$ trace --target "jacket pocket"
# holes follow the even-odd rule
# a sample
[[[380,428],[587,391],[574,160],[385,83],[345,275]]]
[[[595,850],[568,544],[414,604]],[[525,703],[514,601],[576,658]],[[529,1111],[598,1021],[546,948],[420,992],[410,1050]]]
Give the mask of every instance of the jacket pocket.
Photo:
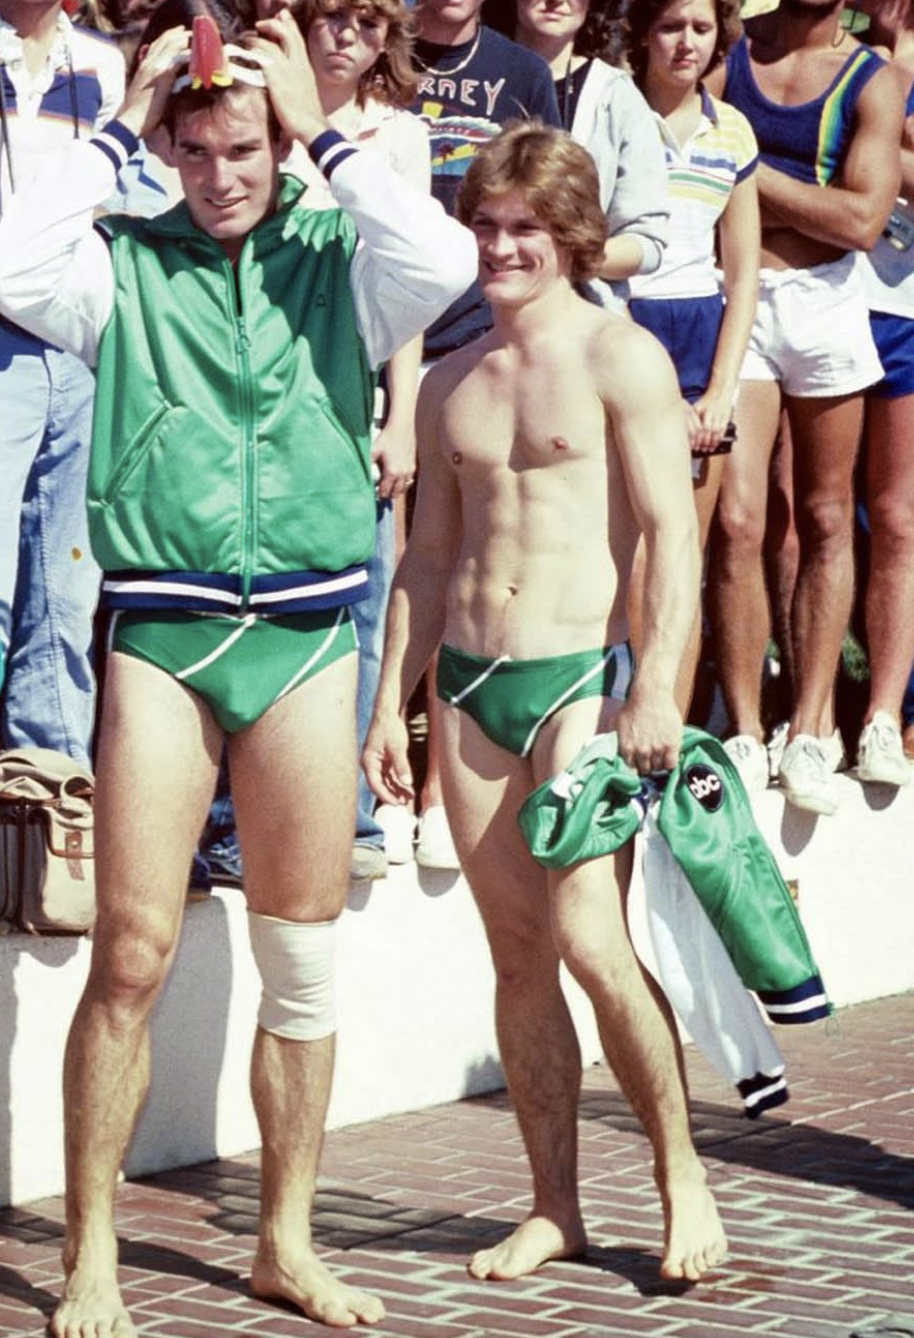
[[[120,455],[110,474],[99,499],[101,505],[108,505],[116,499],[128,484],[130,479],[148,455],[162,422],[172,410],[172,406],[164,401],[151,412]]]

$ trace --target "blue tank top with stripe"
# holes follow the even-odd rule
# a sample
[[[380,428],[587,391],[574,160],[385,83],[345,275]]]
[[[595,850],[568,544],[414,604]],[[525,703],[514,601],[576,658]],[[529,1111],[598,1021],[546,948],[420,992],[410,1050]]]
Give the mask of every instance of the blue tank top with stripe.
[[[744,113],[752,126],[758,141],[761,161],[793,178],[809,184],[828,185],[839,169],[853,134],[856,104],[866,84],[886,62],[868,47],[856,47],[828,88],[817,99],[795,106],[785,106],[772,102],[759,90],[752,72],[747,41],[743,36],[728,54],[724,99]]]

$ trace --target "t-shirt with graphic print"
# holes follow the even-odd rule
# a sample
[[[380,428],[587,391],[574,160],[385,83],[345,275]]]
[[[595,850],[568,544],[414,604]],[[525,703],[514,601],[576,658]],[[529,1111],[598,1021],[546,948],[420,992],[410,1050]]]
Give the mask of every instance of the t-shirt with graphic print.
[[[542,58],[482,24],[470,40],[450,47],[419,40],[414,48],[420,83],[411,110],[422,117],[428,127],[432,159],[432,192],[452,217],[455,213],[458,187],[479,147],[499,133],[509,121],[537,117],[553,127],[561,125],[551,72]],[[425,357],[432,360],[475,339],[492,326],[491,314],[477,281],[425,333]]]

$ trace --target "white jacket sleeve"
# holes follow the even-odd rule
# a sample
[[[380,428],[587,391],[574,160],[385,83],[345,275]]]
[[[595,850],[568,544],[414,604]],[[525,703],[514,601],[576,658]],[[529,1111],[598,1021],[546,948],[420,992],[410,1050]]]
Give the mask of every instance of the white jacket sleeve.
[[[608,231],[610,236],[625,235],[638,237],[642,246],[642,262],[637,273],[651,273],[660,266],[667,238],[669,218],[668,179],[663,147],[653,114],[632,80],[626,76],[614,82],[607,98],[606,119],[611,138],[616,137],[617,173],[608,212]]]
[[[647,921],[661,987],[691,1037],[718,1073],[739,1088],[748,1115],[786,1100],[785,1061],[752,996],[742,983],[716,931],[656,824],[657,804],[652,805],[646,816],[643,861]]]
[[[136,139],[116,121],[89,141],[77,140],[47,156],[38,174],[23,191],[13,196],[0,221],[0,312],[19,326],[95,365],[100,337],[110,315],[113,298],[113,272],[106,244],[93,228],[94,210],[114,191],[116,175],[136,146]]]
[[[349,271],[359,326],[373,367],[381,366],[400,347],[425,329],[475,280],[478,267],[476,242],[471,232],[446,214],[438,202],[404,180],[377,154],[361,153],[335,131],[326,131],[311,145],[310,154],[328,179],[336,202],[351,216],[361,237]]]

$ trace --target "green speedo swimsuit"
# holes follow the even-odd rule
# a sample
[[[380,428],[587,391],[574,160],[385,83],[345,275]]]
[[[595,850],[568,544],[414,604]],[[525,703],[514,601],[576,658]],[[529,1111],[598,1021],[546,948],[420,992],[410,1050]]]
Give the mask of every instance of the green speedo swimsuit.
[[[205,614],[181,611],[122,611],[113,616],[109,648],[145,661],[166,672],[202,696],[222,729],[233,734],[258,720],[277,700],[346,654],[357,651],[357,635],[348,607],[272,617]]]
[[[515,660],[503,655],[495,659],[469,654],[447,645],[441,647],[437,676],[437,694],[441,700],[468,713],[493,743],[521,757],[527,757],[544,722],[563,707],[584,697],[601,696],[623,701],[627,698],[634,670],[634,656],[627,641],[608,648],[533,659]]]

